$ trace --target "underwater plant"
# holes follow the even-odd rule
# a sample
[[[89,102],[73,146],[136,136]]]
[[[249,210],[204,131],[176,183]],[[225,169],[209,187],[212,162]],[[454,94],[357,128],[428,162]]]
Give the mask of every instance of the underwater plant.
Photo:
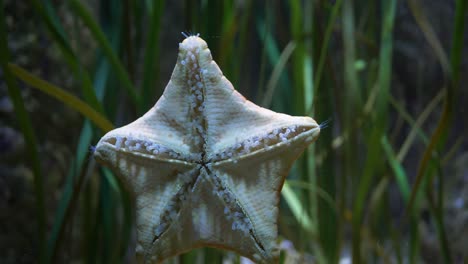
[[[466,28],[467,1],[380,0],[256,1],[227,0],[179,1],[38,0],[28,1],[1,0],[0,27],[0,216],[0,262],[5,263],[111,263],[132,262],[135,254],[169,263],[250,263],[246,257],[260,261],[278,260],[282,263],[421,263],[448,263],[467,262],[466,165],[466,99],[467,65]],[[178,32],[189,29],[201,33],[205,42],[188,33],[195,46],[209,44],[214,72],[199,72],[202,62],[197,51],[173,44],[184,41]],[[202,218],[211,215],[231,239],[223,242],[221,232]],[[150,176],[164,175],[166,187],[145,183]],[[179,50],[175,77],[164,91]],[[312,116],[318,120],[328,120],[328,129],[309,118],[297,116]],[[150,161],[160,162],[162,170],[150,166]],[[218,92],[209,98],[206,87]],[[99,167],[94,156],[108,165]],[[175,92],[190,86],[189,93]],[[311,144],[320,130],[320,140]]]

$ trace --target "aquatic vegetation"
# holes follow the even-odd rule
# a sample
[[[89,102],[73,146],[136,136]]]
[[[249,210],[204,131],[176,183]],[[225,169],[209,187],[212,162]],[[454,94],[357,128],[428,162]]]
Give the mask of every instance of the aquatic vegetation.
[[[1,85],[8,90],[8,99],[1,93],[2,125],[9,131],[21,131],[25,142],[7,153],[17,153],[0,164],[34,194],[34,209],[22,206],[20,211],[33,212],[34,218],[18,228],[34,225],[31,254],[20,251],[28,246],[12,246],[11,256],[25,256],[40,263],[71,261],[109,263],[123,262],[141,248],[132,243],[136,217],[130,189],[121,179],[90,157],[100,149],[91,148],[105,133],[142,115],[161,97],[173,66],[178,42],[195,34],[178,32],[189,29],[202,35],[209,45],[215,60],[236,89],[249,100],[266,108],[294,116],[310,116],[330,123],[320,125],[320,140],[308,147],[287,176],[279,203],[278,218],[280,261],[337,263],[341,258],[355,262],[416,263],[429,260],[451,263],[468,258],[462,246],[467,201],[463,195],[466,139],[463,126],[466,91],[460,88],[466,81],[466,36],[465,32],[467,0],[456,0],[454,5],[441,0],[429,3],[415,0],[349,1],[128,1],[86,1],[72,0],[61,3],[35,0],[29,5],[2,0],[0,39]],[[226,162],[241,166],[244,156],[276,146],[285,146],[309,130],[303,126],[287,122],[270,130],[238,131],[239,137],[223,143],[214,140],[207,145],[219,151],[193,151],[204,147],[207,128],[201,114],[207,109],[202,79],[208,78],[196,58],[196,47],[175,62],[189,70],[184,81],[191,89],[191,96],[184,106],[191,108],[184,145],[170,149],[159,140],[142,138],[139,130],[106,138],[103,142],[120,151],[151,159],[184,160],[188,163]],[[239,194],[225,178],[211,177],[215,197],[228,206],[220,207],[220,217],[229,218],[225,228],[231,232],[246,233],[257,228],[237,202]],[[159,210],[163,221],[151,230],[151,240],[162,236],[188,197],[187,193],[197,174],[179,172],[180,186]],[[176,257],[180,263],[219,263],[223,260],[235,263],[246,260],[237,255],[215,249],[199,248]],[[62,135],[62,139],[50,145],[50,134]],[[28,169],[26,174],[11,167],[17,164]],[[70,113],[80,113],[85,119],[70,118]],[[8,209],[14,199],[2,199]],[[218,132],[229,134],[235,130],[230,127]],[[58,122],[42,121],[39,114]],[[7,184],[5,194],[16,193]],[[42,92],[55,100],[44,101]],[[62,161],[56,166],[48,157]],[[3,210],[12,216],[17,209]],[[1,217],[17,222],[15,217]]]

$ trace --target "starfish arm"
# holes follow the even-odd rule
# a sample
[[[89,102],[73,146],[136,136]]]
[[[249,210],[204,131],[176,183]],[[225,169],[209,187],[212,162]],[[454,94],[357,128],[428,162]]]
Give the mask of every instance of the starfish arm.
[[[265,251],[272,255],[277,254],[276,241],[278,231],[277,230],[278,206],[281,190],[285,179],[293,163],[304,150],[316,137],[310,135],[310,133],[305,133],[285,143],[279,143],[270,149],[261,149],[244,156],[236,160],[225,160],[213,163],[212,167],[214,175],[217,175],[226,186],[230,186],[233,195],[242,208],[246,216],[252,224],[253,228],[253,234],[258,239],[257,243],[262,245]]]
[[[176,221],[176,217],[183,205],[186,199],[187,190],[194,182],[199,174],[199,168],[194,164],[174,160],[170,162],[163,160],[160,161],[129,152],[121,151],[103,151],[101,147],[95,152],[96,159],[108,165],[115,171],[125,186],[132,194],[134,198],[134,204],[136,212],[136,223],[137,239],[136,247],[137,259],[147,258],[147,253],[154,245],[155,241],[169,229]]]
[[[164,109],[165,100],[160,100],[157,104],[144,115],[135,121],[129,124],[111,131],[103,136],[96,146],[96,150],[101,151],[117,151],[137,153],[150,157],[158,159],[176,159],[188,161],[193,161],[201,159],[201,152],[197,151],[193,151],[193,144],[183,136],[186,127],[180,125],[178,120],[167,113]]]
[[[245,229],[240,227],[242,225],[248,225],[249,219],[241,219],[242,210],[241,205],[236,203],[233,196],[230,200],[226,202],[226,192],[230,191],[221,182],[214,180],[212,173],[207,167],[201,167],[199,171],[199,175],[191,187],[187,189],[187,202],[183,204],[177,216],[177,224],[172,225],[160,236],[154,241],[153,245],[146,253],[147,259],[156,262],[181,253],[186,252],[192,249],[205,246],[225,249],[233,251],[250,258],[259,263],[274,263],[277,256],[271,252],[266,250],[258,241],[256,235]],[[234,222],[240,220],[243,222],[236,228]],[[220,196],[220,192],[225,194]]]
[[[120,178],[130,191],[136,195],[155,184],[158,185],[158,182],[165,182],[171,179],[168,175],[189,170],[195,167],[195,164],[181,160],[166,157],[174,154],[168,154],[171,150],[162,146],[158,145],[160,153],[154,154],[145,150],[144,147],[139,146],[138,149],[134,149],[139,141],[132,138],[133,145],[129,144],[124,147],[116,147],[116,141],[110,136],[110,142],[106,142],[106,137],[103,137],[97,146],[94,153],[94,157],[98,162],[111,168]],[[128,137],[126,140],[129,141]]]
[[[149,133],[142,128],[141,125],[135,122],[128,125],[111,131],[105,135],[103,137],[98,143],[96,147],[98,160],[101,160],[105,163],[110,163],[105,159],[108,155],[99,155],[102,153],[111,152],[115,151],[143,157],[143,158],[162,161],[178,160],[181,162],[192,162],[200,159],[202,155],[199,153],[192,153],[188,151],[189,147],[185,144],[177,140],[173,140],[163,141],[164,137],[159,136],[160,130],[156,134]]]
[[[293,123],[282,123],[269,125],[265,125],[263,131],[258,131],[257,134],[250,135],[246,134],[242,135],[229,137],[220,139],[216,149],[212,149],[214,151],[207,156],[213,162],[217,162],[225,160],[236,163],[240,159],[246,158],[255,155],[261,155],[265,152],[271,151],[277,148],[284,148],[290,146],[292,142],[301,141],[307,145],[315,141],[320,133],[320,128],[313,119],[292,117],[288,120]],[[295,118],[297,121],[293,122]]]

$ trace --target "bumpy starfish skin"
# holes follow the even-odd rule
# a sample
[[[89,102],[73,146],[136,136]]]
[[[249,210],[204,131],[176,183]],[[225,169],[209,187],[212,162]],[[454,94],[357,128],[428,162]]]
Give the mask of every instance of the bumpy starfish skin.
[[[292,164],[310,143],[317,139],[321,128],[312,118],[291,116],[274,112],[258,106],[247,100],[235,90],[214,61],[205,41],[197,36],[189,36],[180,44],[178,60],[170,80],[161,98],[146,114],[132,123],[109,132],[98,143],[95,153],[96,159],[114,169],[135,197],[137,241],[136,249],[137,259],[147,262],[160,262],[169,257],[203,246],[222,248],[234,251],[259,263],[274,263],[280,255],[276,246],[277,232],[278,204],[281,188]]]

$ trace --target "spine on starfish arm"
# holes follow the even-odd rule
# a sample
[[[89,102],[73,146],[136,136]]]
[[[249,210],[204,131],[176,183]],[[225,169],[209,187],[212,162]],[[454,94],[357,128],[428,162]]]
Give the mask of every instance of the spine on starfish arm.
[[[195,35],[195,33],[185,32],[182,31],[181,33],[185,38],[194,37],[192,36],[199,37],[200,35],[200,33],[196,33]]]
[[[328,119],[319,124],[320,129],[322,130],[326,128],[328,128],[328,127],[332,120],[331,118]]]

